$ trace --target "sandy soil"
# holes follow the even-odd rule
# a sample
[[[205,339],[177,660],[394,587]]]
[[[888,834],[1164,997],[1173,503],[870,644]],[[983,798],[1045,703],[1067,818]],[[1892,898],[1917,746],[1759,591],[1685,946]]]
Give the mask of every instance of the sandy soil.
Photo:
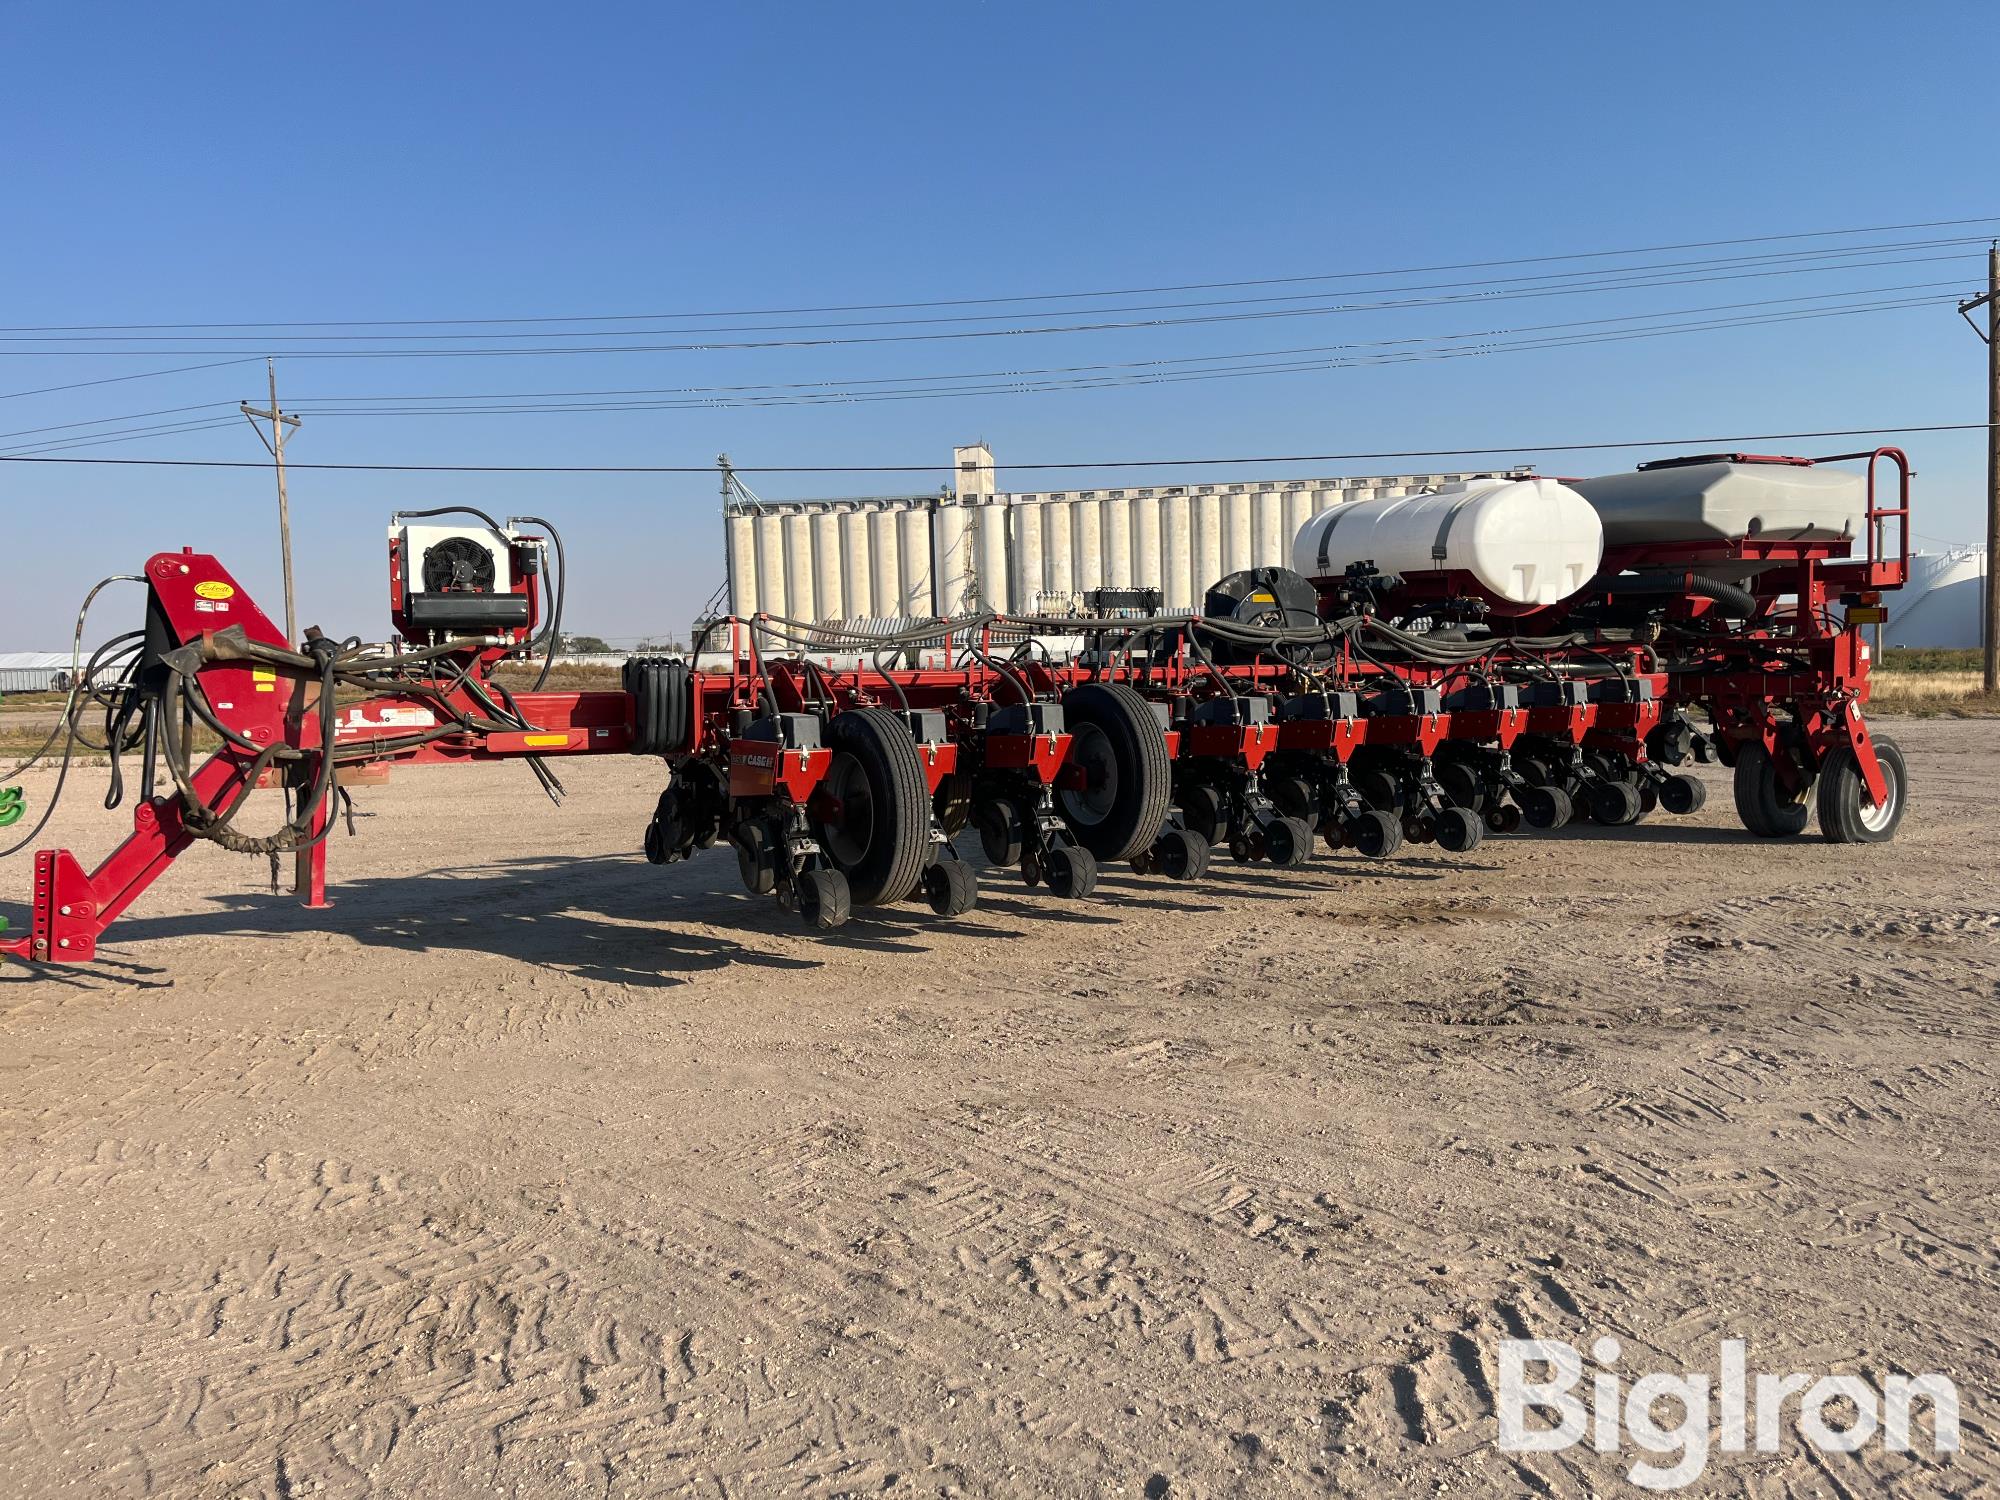
[[[1699,818],[1493,841],[1467,859],[1327,857],[1292,875],[1229,865],[1191,889],[1112,873],[1095,903],[1071,907],[993,876],[977,912],[949,923],[903,908],[818,940],[739,890],[726,852],[660,871],[633,855],[658,768],[624,760],[568,766],[571,804],[551,811],[521,767],[406,772],[362,797],[361,837],[335,843],[336,909],[311,914],[267,893],[261,864],[198,848],[140,907],[91,971],[0,970],[0,1493],[9,1496],[1144,1495],[1620,1493],[1630,1455],[1499,1453],[1492,1387],[1502,1338],[1620,1339],[1623,1371],[1715,1370],[1718,1339],[1745,1337],[1756,1371],[1945,1372],[1965,1396],[1963,1452],[1940,1464],[1927,1453],[1716,1455],[1694,1494],[1990,1494],[2000,1475],[1989,1411],[2000,1360],[1996,835],[1996,725],[1932,720],[1893,727],[1915,765],[1916,807],[1891,849],[1756,843],[1734,826],[1722,772]],[[64,842],[101,852],[116,829],[91,771],[57,826]],[[0,892],[18,899],[30,872],[14,860]]]

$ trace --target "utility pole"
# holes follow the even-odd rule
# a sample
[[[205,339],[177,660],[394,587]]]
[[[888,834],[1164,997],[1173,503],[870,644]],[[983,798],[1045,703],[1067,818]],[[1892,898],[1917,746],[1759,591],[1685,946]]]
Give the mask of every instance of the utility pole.
[[[239,407],[274,459],[277,486],[286,640],[288,647],[296,647],[299,638],[296,625],[291,538],[284,461],[284,448],[289,429],[297,429],[302,420],[298,416],[284,413],[280,408],[276,389],[274,360],[267,359],[269,406],[268,410],[252,408],[246,401]],[[267,439],[257,424],[262,419],[271,423],[271,435]]]
[[[1987,293],[1960,304],[1959,311],[1987,343],[1988,420],[1986,434],[1987,478],[1987,518],[1982,601],[1983,689],[1988,695],[2000,690],[2000,590],[1995,587],[1996,562],[2000,562],[2000,241],[1989,248]],[[1983,306],[1986,310],[1986,326],[1983,331],[1970,317],[1971,310]]]

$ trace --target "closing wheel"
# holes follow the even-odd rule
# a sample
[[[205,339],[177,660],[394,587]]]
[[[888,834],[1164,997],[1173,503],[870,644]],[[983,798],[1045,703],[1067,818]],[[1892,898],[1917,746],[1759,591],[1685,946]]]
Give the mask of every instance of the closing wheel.
[[[1555,784],[1556,776],[1547,757],[1517,750],[1510,758],[1514,769],[1529,786],[1548,786]]]
[[[1523,822],[1523,815],[1520,807],[1508,802],[1507,804],[1487,806],[1481,815],[1488,833],[1496,834],[1511,834],[1519,830]]]
[[[971,785],[968,775],[954,772],[943,777],[933,798],[933,811],[947,839],[955,839],[967,826],[970,819]]]
[[[776,862],[768,828],[761,822],[748,822],[739,827],[733,838],[741,878],[747,890],[754,894],[765,895],[774,890],[776,882]]]
[[[796,890],[799,913],[808,926],[816,930],[830,930],[844,924],[850,916],[852,903],[850,884],[840,870],[819,868],[806,872],[798,878]]]
[[[1858,761],[1849,747],[1841,746],[1829,754],[1821,769],[1818,794],[1818,811],[1822,832],[1829,841],[1847,843],[1885,843],[1894,837],[1906,809],[1908,797],[1908,772],[1900,747],[1886,735],[1875,735],[1873,744],[1888,792],[1882,804],[1871,804]]]
[[[1626,826],[1638,822],[1644,812],[1643,801],[1639,789],[1631,783],[1623,780],[1596,781],[1588,791],[1590,813],[1595,820],[1608,826]]]
[[[1478,811],[1484,807],[1486,802],[1485,788],[1478,766],[1463,760],[1451,759],[1438,761],[1435,767],[1435,777],[1446,798],[1457,807]]]
[[[1214,845],[1222,830],[1224,818],[1222,797],[1215,787],[1196,783],[1183,787],[1179,796],[1179,805],[1183,812],[1186,827],[1209,845]]]
[[[971,866],[961,859],[947,858],[935,862],[924,871],[922,891],[933,912],[941,916],[956,916],[972,909],[977,903],[977,877]]]
[[[1733,789],[1738,816],[1747,830],[1760,837],[1771,838],[1792,836],[1802,832],[1809,819],[1808,783],[1789,791],[1780,784],[1777,765],[1762,744],[1752,742],[1739,750],[1734,773]]]
[[[1432,821],[1436,841],[1440,847],[1451,853],[1467,853],[1477,848],[1483,839],[1485,831],[1483,821],[1474,810],[1462,806],[1451,806],[1440,811]]]
[[[1211,846],[1185,828],[1169,827],[1163,831],[1154,846],[1154,858],[1157,868],[1171,880],[1196,880],[1205,875],[1209,867]]]
[[[1052,893],[1063,898],[1081,898],[1089,895],[1095,888],[1098,874],[1098,863],[1088,850],[1078,845],[1058,845],[1045,851],[1042,857],[1042,872]]]
[[[1361,812],[1347,824],[1345,841],[1365,857],[1375,858],[1393,855],[1403,846],[1404,838],[1400,821],[1389,813],[1377,810]]]
[[[1166,821],[1172,789],[1171,765],[1165,737],[1149,703],[1126,684],[1089,683],[1072,689],[1062,697],[1065,726],[1073,736],[1064,771],[1076,773],[1057,785],[1056,808],[1077,842],[1101,861],[1126,860],[1154,843]]]
[[[828,741],[833,754],[825,777],[809,804],[814,830],[832,862],[844,876],[854,905],[901,902],[915,888],[930,854],[931,794],[907,723],[884,709],[860,708],[836,715],[828,724]]]
[[[1263,790],[1280,813],[1310,827],[1315,820],[1316,800],[1312,785],[1305,777],[1289,774],[1265,775],[1262,781]]]
[[[1391,768],[1378,765],[1359,769],[1352,775],[1352,782],[1356,791],[1368,806],[1377,810],[1400,815],[1406,805],[1402,780]]]
[[[1400,819],[1389,813],[1371,809],[1357,814],[1345,824],[1344,843],[1366,857],[1374,858],[1390,856],[1401,849],[1405,841]]]
[[[1272,864],[1281,868],[1296,868],[1304,865],[1310,856],[1312,836],[1309,826],[1300,819],[1288,816],[1273,819],[1263,830],[1266,854]]]
[[[657,865],[668,863],[671,856],[665,842],[661,827],[657,822],[649,822],[644,833],[643,846],[645,856],[650,863]]]
[[[1519,804],[1525,820],[1529,826],[1543,830],[1551,830],[1563,827],[1571,820],[1574,812],[1572,800],[1566,791],[1558,787],[1534,786],[1519,792]]]
[[[972,816],[978,828],[983,852],[990,863],[1003,868],[1012,868],[1021,865],[1025,846],[1023,820],[1017,807],[1009,801],[997,799],[976,805]]]
[[[1685,816],[1701,810],[1707,799],[1707,785],[1701,780],[1685,772],[1667,776],[1657,790],[1660,804],[1670,815]]]

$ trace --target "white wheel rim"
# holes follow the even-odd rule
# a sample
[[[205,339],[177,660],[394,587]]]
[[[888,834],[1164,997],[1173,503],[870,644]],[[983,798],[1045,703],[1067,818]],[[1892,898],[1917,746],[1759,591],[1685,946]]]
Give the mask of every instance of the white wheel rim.
[[[1899,809],[1901,792],[1899,779],[1888,760],[1877,757],[1885,785],[1885,797],[1880,804],[1870,804],[1867,800],[1867,788],[1864,778],[1860,782],[1859,819],[1863,828],[1872,833],[1882,833],[1891,826]]]

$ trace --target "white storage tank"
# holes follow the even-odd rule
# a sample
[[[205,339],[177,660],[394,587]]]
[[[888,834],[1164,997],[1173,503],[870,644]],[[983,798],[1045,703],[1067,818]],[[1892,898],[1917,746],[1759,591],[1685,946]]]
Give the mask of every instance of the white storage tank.
[[[1549,478],[1479,480],[1420,495],[1351,502],[1325,511],[1308,522],[1293,540],[1293,568],[1308,577],[1340,576],[1351,563],[1368,561],[1380,572],[1412,575],[1436,571],[1461,572],[1499,601],[1528,605],[1550,605],[1576,592],[1596,574],[1603,554],[1604,532],[1597,513],[1578,491]]]
[[[1865,523],[1866,479],[1860,471],[1819,467],[1791,460],[1740,460],[1730,456],[1711,456],[1687,460],[1670,460],[1628,472],[1575,481],[1575,487],[1599,512],[1608,546],[1745,538],[1829,541],[1859,536]],[[1878,484],[1893,483],[1893,474],[1878,474]]]

